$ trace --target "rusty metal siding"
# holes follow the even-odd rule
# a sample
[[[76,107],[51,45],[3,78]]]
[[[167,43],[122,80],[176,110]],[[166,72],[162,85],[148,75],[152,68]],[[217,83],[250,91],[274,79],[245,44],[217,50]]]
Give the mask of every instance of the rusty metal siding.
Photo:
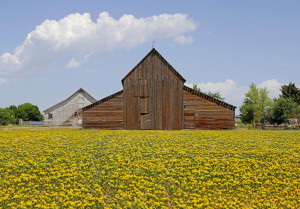
[[[190,129],[194,126],[195,129],[206,129],[210,130],[229,129],[234,129],[234,117],[235,113],[233,108],[233,110],[217,104],[201,97],[193,94],[187,91],[184,91],[184,96],[183,103],[185,108],[184,111],[184,129]],[[191,112],[194,111],[194,113]]]
[[[183,129],[183,105],[182,107],[183,82],[177,75],[170,70],[170,66],[155,53],[147,55],[140,64],[136,66],[134,70],[129,73],[123,81],[124,95],[124,129],[147,129],[160,130]]]
[[[123,129],[123,94],[121,94],[117,96],[97,105],[93,106],[92,107],[88,109],[83,111],[83,128],[88,129],[94,128],[97,129],[114,129],[116,130]]]

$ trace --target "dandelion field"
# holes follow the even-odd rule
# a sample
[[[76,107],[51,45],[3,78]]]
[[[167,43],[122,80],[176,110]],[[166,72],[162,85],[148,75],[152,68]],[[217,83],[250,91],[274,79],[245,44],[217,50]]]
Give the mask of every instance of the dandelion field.
[[[114,131],[92,130],[12,130],[0,132],[0,208],[300,208],[300,132],[294,131]]]

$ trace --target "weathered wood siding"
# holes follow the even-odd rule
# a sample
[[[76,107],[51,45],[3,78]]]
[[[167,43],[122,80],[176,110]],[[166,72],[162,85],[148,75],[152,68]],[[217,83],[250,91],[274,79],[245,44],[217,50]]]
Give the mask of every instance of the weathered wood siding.
[[[99,103],[94,106],[90,107],[89,109],[83,110],[83,128],[107,129],[113,129],[117,130],[119,129],[123,129],[123,93],[120,93],[120,94],[114,97],[106,99],[103,102],[99,101]]]
[[[183,129],[183,81],[178,74],[156,51],[152,51],[123,79],[124,101],[124,129],[143,129],[162,130]]]
[[[82,124],[82,118],[80,114],[75,114],[82,111],[80,109],[97,101],[93,98],[82,89],[80,89],[67,99],[63,101],[44,111],[45,121],[45,125],[50,126],[81,126]],[[53,117],[49,118],[49,114],[53,115],[51,116]]]
[[[83,108],[83,128],[117,129],[134,130],[168,130],[191,129],[234,129],[234,121],[235,107],[231,105],[194,90],[184,85],[185,79],[153,48],[122,80],[123,90]]]
[[[234,129],[234,117],[235,113],[233,108],[233,110],[217,104],[213,102],[184,90],[183,104],[184,106],[184,129],[204,129],[208,130],[229,129]]]

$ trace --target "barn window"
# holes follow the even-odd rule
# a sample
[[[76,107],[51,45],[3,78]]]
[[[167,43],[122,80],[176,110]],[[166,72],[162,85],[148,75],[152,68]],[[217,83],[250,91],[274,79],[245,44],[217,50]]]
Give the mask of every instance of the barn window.
[[[48,119],[52,119],[53,118],[53,114],[51,113],[48,114]]]

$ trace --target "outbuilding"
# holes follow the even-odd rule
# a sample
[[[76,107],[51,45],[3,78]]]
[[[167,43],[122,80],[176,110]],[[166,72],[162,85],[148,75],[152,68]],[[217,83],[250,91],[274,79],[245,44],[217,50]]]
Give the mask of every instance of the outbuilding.
[[[82,108],[93,103],[97,101],[97,100],[93,98],[90,94],[85,91],[84,89],[80,88],[68,98],[58,103],[43,111],[45,119],[45,125],[50,126],[81,126],[82,124]]]

